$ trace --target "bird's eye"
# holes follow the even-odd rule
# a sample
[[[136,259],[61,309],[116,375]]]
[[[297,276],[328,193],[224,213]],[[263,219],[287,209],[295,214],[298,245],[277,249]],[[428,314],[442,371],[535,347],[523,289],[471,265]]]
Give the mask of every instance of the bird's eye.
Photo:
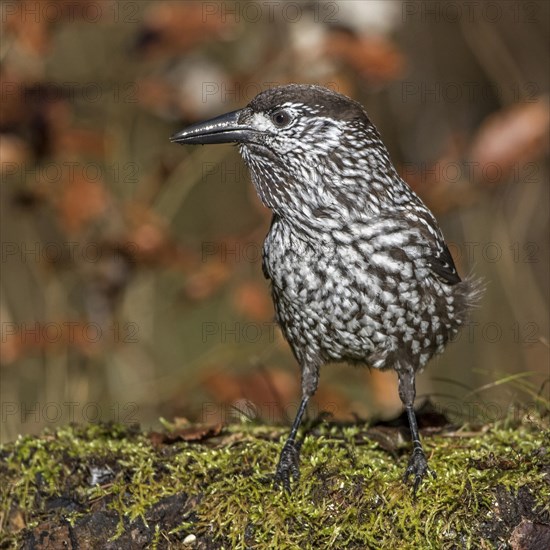
[[[274,125],[281,128],[288,126],[292,120],[291,115],[287,111],[283,110],[278,110],[271,115],[271,119]]]

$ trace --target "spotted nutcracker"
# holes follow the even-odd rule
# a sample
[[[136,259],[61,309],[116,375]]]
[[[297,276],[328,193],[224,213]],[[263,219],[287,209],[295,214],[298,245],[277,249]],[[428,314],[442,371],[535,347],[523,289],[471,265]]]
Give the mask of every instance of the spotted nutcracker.
[[[287,85],[259,93],[247,107],[186,128],[172,137],[170,141],[186,145],[237,142],[260,199],[274,214],[263,248],[263,271],[270,282],[277,320],[302,370],[302,400],[289,436],[283,447],[275,476],[276,483],[290,491],[290,478],[298,479],[300,444],[296,436],[308,402],[317,389],[320,367],[328,362],[346,362],[381,369],[394,369],[398,376],[400,397],[406,409],[414,446],[403,480],[413,475],[415,492],[429,469],[420,440],[413,405],[415,397],[415,377],[459,330],[482,293],[479,282],[472,278],[461,280],[434,216],[396,171],[377,130],[359,103],[322,87],[310,85]]]

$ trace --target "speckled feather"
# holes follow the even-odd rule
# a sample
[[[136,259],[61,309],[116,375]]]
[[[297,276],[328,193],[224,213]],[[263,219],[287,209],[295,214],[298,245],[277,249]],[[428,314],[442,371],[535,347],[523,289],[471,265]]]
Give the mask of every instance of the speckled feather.
[[[241,144],[241,153],[249,167],[260,198],[275,214],[264,245],[264,273],[271,281],[278,321],[299,362],[315,377],[319,367],[326,362],[343,361],[365,364],[375,368],[421,369],[435,353],[441,352],[448,341],[465,322],[469,308],[477,301],[479,286],[470,280],[461,281],[435,218],[420,199],[398,175],[376,129],[360,104],[323,88],[295,85],[265,92],[256,97],[242,115],[241,122],[248,122],[247,118],[264,117],[267,125],[270,113],[283,108],[291,113],[295,123],[274,135],[267,133],[261,143]]]

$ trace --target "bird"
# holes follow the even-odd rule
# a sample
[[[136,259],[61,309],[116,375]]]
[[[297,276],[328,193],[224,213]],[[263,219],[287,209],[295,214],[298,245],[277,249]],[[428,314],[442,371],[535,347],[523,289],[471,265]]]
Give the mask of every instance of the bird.
[[[287,84],[262,91],[245,107],[188,127],[170,137],[176,144],[205,144],[236,143],[261,201],[272,213],[272,221],[263,246],[262,271],[270,283],[276,319],[301,369],[301,399],[290,433],[283,445],[274,478],[276,484],[289,492],[298,481],[301,443],[298,434],[307,406],[318,387],[321,367],[328,363],[340,362],[382,370],[393,369],[397,374],[399,396],[406,412],[412,440],[412,451],[402,480],[407,483],[412,476],[414,495],[428,473],[433,476],[420,437],[414,409],[416,376],[433,356],[442,352],[464,324],[483,293],[482,282],[471,275],[461,280],[435,216],[396,171],[378,131],[359,102],[329,89],[311,84]]]

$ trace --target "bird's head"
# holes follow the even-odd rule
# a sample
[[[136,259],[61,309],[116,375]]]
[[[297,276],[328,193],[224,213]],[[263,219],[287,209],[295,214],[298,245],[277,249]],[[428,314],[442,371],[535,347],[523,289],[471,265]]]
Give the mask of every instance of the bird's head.
[[[326,223],[329,218],[345,216],[345,212],[379,203],[381,193],[395,175],[390,159],[377,131],[361,105],[347,97],[322,87],[311,85],[288,85],[270,89],[259,94],[244,108],[189,127],[171,137],[171,142],[184,144],[238,143],[244,160],[250,168],[254,184],[263,203],[281,216],[302,217],[312,222],[319,217]]]

